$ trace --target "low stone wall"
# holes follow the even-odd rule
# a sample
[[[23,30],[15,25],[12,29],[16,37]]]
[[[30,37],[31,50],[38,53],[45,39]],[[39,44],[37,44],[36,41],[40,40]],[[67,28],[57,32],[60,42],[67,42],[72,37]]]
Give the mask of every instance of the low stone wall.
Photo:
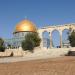
[[[11,54],[14,56],[23,56],[32,57],[30,56],[34,57],[37,56],[37,57],[50,56],[51,57],[62,56],[66,55],[68,52],[72,50],[73,51],[75,51],[75,47],[70,47],[72,48],[57,48],[47,49],[35,48],[34,52],[32,53],[28,51],[24,51],[21,49],[6,49],[5,52],[0,52],[0,56],[11,56]]]
[[[10,50],[5,50],[5,52],[0,52],[0,57],[6,56],[10,56],[12,51]]]
[[[75,51],[75,47],[71,47],[70,49],[71,51]]]

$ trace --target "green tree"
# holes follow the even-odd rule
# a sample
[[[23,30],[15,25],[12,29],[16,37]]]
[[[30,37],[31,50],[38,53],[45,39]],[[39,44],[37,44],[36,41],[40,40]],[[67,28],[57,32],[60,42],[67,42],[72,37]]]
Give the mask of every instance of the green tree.
[[[34,47],[38,47],[40,44],[41,40],[38,35],[37,31],[36,33],[29,33],[25,36],[25,40],[23,40],[22,45],[23,50],[30,50],[30,51],[34,49]]]
[[[75,47],[75,32],[73,31],[69,36],[70,45],[73,47]]]
[[[0,51],[3,52],[5,51],[4,41],[1,37],[0,39]]]

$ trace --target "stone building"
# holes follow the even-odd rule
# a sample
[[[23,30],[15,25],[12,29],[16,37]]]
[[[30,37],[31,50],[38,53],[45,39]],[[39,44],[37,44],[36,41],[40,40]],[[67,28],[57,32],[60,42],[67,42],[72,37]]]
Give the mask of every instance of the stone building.
[[[5,45],[8,49],[8,47],[14,48],[18,48],[21,47],[21,42],[25,39],[25,35],[28,33],[33,33],[37,31],[37,28],[36,27],[31,21],[27,20],[22,20],[21,22],[17,24],[13,33],[13,38],[9,39],[5,39]]]
[[[41,39],[41,42],[40,47],[43,48],[46,46],[47,48],[50,47],[48,48],[53,48],[52,34],[53,31],[56,30],[59,32],[60,36],[60,48],[64,47],[62,46],[68,47],[70,44],[68,43],[64,43],[64,45],[63,45],[62,36],[62,32],[66,29],[67,29],[71,32],[73,30],[75,30],[75,24],[68,24],[60,25],[52,26],[48,26],[37,29],[37,26],[36,28],[35,23],[34,25],[31,21],[27,20],[22,20],[21,22],[17,24],[13,33],[13,38],[9,39],[5,39],[5,44],[6,48],[10,48],[9,47],[13,48],[17,48],[21,47],[21,42],[24,40],[27,33],[33,33],[37,31]],[[50,39],[44,39],[42,35],[45,31],[49,33],[49,35]]]

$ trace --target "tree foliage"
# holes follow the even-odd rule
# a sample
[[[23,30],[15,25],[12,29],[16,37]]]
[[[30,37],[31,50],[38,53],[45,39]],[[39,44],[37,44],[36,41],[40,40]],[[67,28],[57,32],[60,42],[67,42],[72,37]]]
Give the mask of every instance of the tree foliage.
[[[23,40],[22,45],[23,50],[33,50],[35,48],[33,47],[38,47],[40,44],[41,40],[38,35],[38,33],[29,33],[25,36],[25,40]]]
[[[70,34],[69,38],[70,44],[72,47],[75,47],[75,32],[74,31]]]
[[[25,40],[22,42],[22,46],[23,50],[28,50],[32,51],[34,49],[34,45],[32,40],[27,40],[29,39]]]
[[[0,50],[1,52],[5,51],[4,41],[1,37],[0,39]]]

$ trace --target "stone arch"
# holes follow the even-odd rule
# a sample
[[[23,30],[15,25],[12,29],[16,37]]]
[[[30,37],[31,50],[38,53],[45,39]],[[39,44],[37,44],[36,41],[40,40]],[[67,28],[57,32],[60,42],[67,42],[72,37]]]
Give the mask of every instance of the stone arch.
[[[59,48],[60,46],[60,31],[56,29],[55,29],[51,32],[52,42],[52,47],[54,47]]]
[[[69,47],[69,40],[68,39],[70,30],[68,28],[64,28],[62,32],[62,46],[65,47]]]
[[[54,30],[55,32],[55,30],[59,32],[59,33],[60,41],[59,39],[60,43],[60,47],[62,47],[62,38],[63,34],[62,36],[64,30],[66,29],[70,29],[71,27],[72,30],[71,29],[71,33],[72,31],[73,30],[75,30],[75,25],[74,27],[75,24],[63,24],[65,25],[52,26],[50,26],[44,27],[38,30],[39,32],[40,37],[42,38],[42,33],[47,32],[48,32],[48,33],[50,37],[50,48],[52,48],[52,34]],[[43,41],[41,41],[40,47],[43,47]]]
[[[42,32],[42,35],[43,39],[42,37],[43,41],[43,47],[48,48],[50,47],[50,41],[49,32],[46,30]]]

